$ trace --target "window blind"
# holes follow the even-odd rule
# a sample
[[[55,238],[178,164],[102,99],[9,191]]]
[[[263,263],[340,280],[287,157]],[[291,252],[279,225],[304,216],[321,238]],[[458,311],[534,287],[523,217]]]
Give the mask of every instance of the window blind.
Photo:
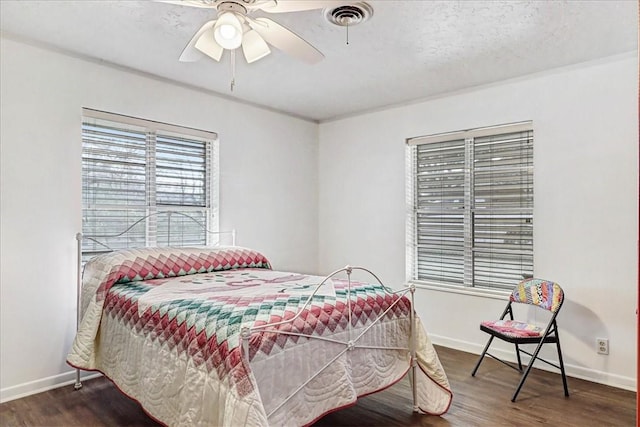
[[[198,141],[158,134],[156,138],[156,154],[155,158],[156,180],[156,200],[159,205],[168,206],[192,206],[207,207],[207,170],[206,163],[207,155],[206,144]]]
[[[533,133],[529,122],[417,138],[407,140],[411,159],[410,175],[406,178],[414,181],[408,187],[413,193],[410,199],[412,213],[408,229],[413,230],[411,279],[431,283],[505,289],[510,289],[526,275],[533,275]]]
[[[415,186],[417,194],[416,228],[417,232],[417,278],[423,280],[437,280],[449,283],[463,284],[464,250],[464,192],[465,170],[465,140],[450,141],[419,145],[416,150],[416,182]]]
[[[533,275],[533,131],[526,131],[501,135],[481,137],[473,139],[474,157],[473,178],[474,186],[473,229],[473,274],[475,286],[506,288],[511,288],[526,275]]]
[[[160,246],[195,246],[207,244],[206,237],[206,232],[202,231],[207,227],[207,210],[177,210],[158,217],[157,232],[157,244]]]
[[[92,115],[83,118],[82,137],[83,234],[89,238],[83,241],[83,254],[90,256],[107,250],[154,245],[206,245],[206,229],[217,229],[211,226],[212,200],[211,178],[213,161],[212,140],[176,133],[177,126],[166,125],[172,132],[166,131],[160,123],[150,121],[145,128],[145,120],[125,117],[119,122],[121,116],[100,112],[98,119]],[[94,240],[107,244],[107,248]],[[185,129],[192,134],[193,129]]]

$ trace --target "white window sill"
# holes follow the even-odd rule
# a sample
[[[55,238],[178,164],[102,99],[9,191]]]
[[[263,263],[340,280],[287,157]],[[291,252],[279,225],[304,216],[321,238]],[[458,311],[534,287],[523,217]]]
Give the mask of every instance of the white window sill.
[[[439,284],[417,281],[409,281],[408,284],[414,284],[417,289],[424,289],[434,291],[460,294],[472,296],[502,300],[507,300],[512,291],[504,290],[482,289],[471,287],[453,285],[443,284]]]

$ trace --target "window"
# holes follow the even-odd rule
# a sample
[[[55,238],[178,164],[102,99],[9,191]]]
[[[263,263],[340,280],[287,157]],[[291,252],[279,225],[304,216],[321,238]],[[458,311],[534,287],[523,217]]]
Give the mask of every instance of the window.
[[[216,180],[217,136],[212,133],[92,110],[84,109],[82,128],[82,173],[83,235],[89,238],[83,241],[83,255],[90,256],[111,249],[148,246],[193,245],[207,244],[207,230],[217,231],[217,195]],[[108,244],[107,249],[95,240]]]
[[[411,280],[418,283],[463,286],[494,289],[510,289],[523,278],[533,275],[533,134],[531,122],[521,123],[407,139],[407,173],[409,213],[408,218],[408,273]]]

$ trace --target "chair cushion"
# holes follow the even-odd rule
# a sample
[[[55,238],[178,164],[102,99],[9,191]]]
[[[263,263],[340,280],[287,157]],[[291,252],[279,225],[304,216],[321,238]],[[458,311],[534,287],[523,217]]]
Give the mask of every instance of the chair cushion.
[[[503,335],[516,338],[539,337],[544,333],[544,329],[532,324],[518,321],[504,319],[506,320],[487,321],[483,321],[482,325]]]
[[[549,311],[556,312],[560,309],[564,299],[564,293],[562,289],[557,283],[540,279],[530,278],[520,282],[513,291],[510,297],[510,301],[514,302],[534,305]]]

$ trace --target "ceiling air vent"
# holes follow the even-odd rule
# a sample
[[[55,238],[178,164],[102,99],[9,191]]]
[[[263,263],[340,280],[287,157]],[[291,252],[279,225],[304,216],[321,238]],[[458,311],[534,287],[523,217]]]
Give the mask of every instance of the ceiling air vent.
[[[373,15],[373,8],[368,3],[363,2],[331,8],[324,9],[324,15],[326,20],[331,23],[338,26],[347,27],[357,25],[366,21]]]

